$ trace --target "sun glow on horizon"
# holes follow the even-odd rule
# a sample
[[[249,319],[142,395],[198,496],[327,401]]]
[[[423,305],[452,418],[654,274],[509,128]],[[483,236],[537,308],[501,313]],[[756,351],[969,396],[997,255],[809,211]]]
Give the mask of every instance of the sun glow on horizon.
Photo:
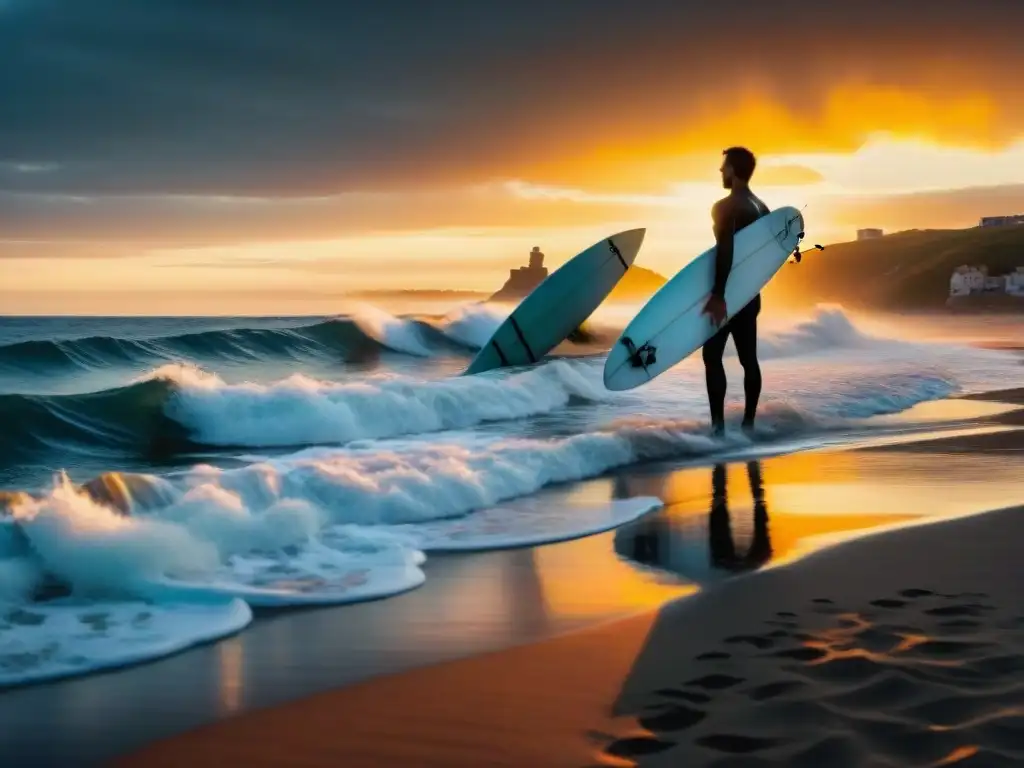
[[[377,193],[358,199],[381,208],[376,225],[354,232],[304,234],[299,223],[273,239],[244,237],[244,224],[234,241],[205,244],[201,242],[148,244],[137,235],[116,245],[123,252],[112,258],[97,257],[99,241],[77,236],[68,239],[68,254],[39,259],[19,251],[15,238],[4,243],[6,258],[0,259],[0,280],[6,296],[96,291],[105,293],[155,291],[189,293],[290,291],[333,294],[372,289],[440,289],[494,291],[513,268],[523,264],[531,246],[540,245],[552,269],[611,233],[639,226],[649,230],[637,264],[670,276],[711,244],[709,207],[725,193],[716,177],[721,151],[667,150],[709,144],[716,136],[721,147],[742,128],[760,161],[752,185],[771,207],[806,206],[809,235],[824,243],[853,239],[856,227],[879,226],[888,229],[972,227],[980,216],[1024,211],[1024,136],[994,141],[995,105],[976,93],[937,101],[896,89],[835,89],[817,115],[804,120],[765,99],[742,100],[730,115],[707,119],[673,141],[608,145],[591,155],[596,165],[616,172],[615,185],[583,168],[577,183],[555,183],[544,173],[492,180],[451,190]],[[329,223],[333,209],[342,214],[355,198],[342,195],[309,201]],[[260,210],[268,217],[302,208],[303,200],[260,198]],[[428,204],[437,214],[437,226],[400,227],[412,210]],[[225,206],[223,196],[190,196],[188,205],[200,210],[208,202],[226,215],[251,206]],[[1014,210],[993,210],[989,190],[1001,188]],[[957,200],[934,206],[919,204],[928,195]],[[471,202],[472,216],[452,217]],[[378,224],[391,216],[396,229]]]

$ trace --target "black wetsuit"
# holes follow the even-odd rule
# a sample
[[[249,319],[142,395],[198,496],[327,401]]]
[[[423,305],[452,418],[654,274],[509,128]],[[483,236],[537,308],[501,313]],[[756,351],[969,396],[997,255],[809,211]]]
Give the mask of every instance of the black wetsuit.
[[[753,424],[762,384],[761,374],[757,358],[757,319],[761,306],[761,298],[759,294],[748,304],[733,315],[703,347],[703,357],[712,423],[719,430],[724,424],[724,405],[727,383],[723,362],[724,349],[730,333],[733,338],[738,358],[744,369],[745,410],[744,424]],[[712,293],[724,299],[726,283],[733,264],[734,234],[770,212],[767,206],[749,190],[736,191],[716,203],[712,210],[716,243],[715,277]]]

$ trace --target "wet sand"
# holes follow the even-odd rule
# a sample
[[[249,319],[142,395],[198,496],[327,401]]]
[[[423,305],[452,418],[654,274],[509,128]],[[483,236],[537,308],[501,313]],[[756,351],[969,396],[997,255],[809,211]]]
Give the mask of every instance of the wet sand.
[[[1020,438],[1020,433],[1013,431],[1001,431],[984,434],[966,435],[915,441],[912,445],[903,446],[905,450],[911,450],[943,454],[988,453],[1003,454],[1024,458],[1024,442]],[[1003,426],[1024,427],[1024,387],[975,395],[964,396],[963,400],[998,402],[1021,406],[1021,408],[985,419]],[[892,450],[893,446],[880,446],[874,450]]]
[[[1024,572],[1018,544],[1024,534],[1024,507],[859,539],[788,566],[734,581],[649,614],[534,645],[385,678],[236,719],[157,744],[115,764],[125,766],[287,765],[572,766],[599,764],[682,765],[951,765],[1014,765],[1024,758],[1024,608],[1018,591]]]
[[[616,728],[598,752],[647,765],[728,765],[742,754],[749,764],[821,765],[1016,765],[1024,758],[1024,608],[1019,589],[1024,573],[1018,545],[1024,532],[1024,508],[1018,508],[862,539],[785,567],[663,609],[611,706],[613,712],[644,732]]]
[[[1024,484],[1016,465],[998,456],[966,457],[937,478],[931,457],[909,453],[889,454],[830,449],[718,466],[643,467],[550,493],[551,503],[591,502],[614,497],[655,494],[667,501],[663,510],[609,533],[555,545],[507,551],[428,558],[428,582],[419,589],[394,599],[337,608],[264,612],[240,635],[155,662],[115,672],[0,693],[0,762],[13,753],[32,766],[93,766],[159,739],[374,678],[547,639],[639,613],[649,615],[666,602],[745,569],[794,558],[833,538],[919,519],[922,515],[954,515],[1020,498]],[[752,468],[761,479],[761,491],[751,487]],[[36,727],[42,716],[48,728]]]
[[[812,452],[716,468],[690,468],[671,473],[638,473],[617,479],[623,493],[662,492],[668,508],[655,517],[588,542],[612,544],[621,561],[633,561],[660,580],[675,578],[702,585],[700,593],[632,616],[535,643],[366,681],[200,728],[153,744],[114,763],[118,765],[333,765],[362,766],[597,765],[1011,765],[1024,760],[1024,680],[1024,560],[1019,555],[1024,528],[1023,488],[1017,458],[1002,451],[976,451],[956,436],[874,450]],[[817,545],[869,529],[878,531],[800,558]],[[607,588],[582,578],[560,588],[576,595]],[[996,433],[1007,447],[1020,450],[1022,430]],[[730,498],[724,518],[720,513],[722,487]],[[566,544],[533,550],[540,559]],[[930,525],[914,525],[937,516],[957,518]],[[1000,506],[1008,511],[971,514]]]

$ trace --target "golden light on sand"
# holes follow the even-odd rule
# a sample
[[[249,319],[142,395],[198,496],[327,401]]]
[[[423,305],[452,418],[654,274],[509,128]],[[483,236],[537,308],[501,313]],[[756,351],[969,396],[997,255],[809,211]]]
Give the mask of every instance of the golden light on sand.
[[[607,616],[655,608],[669,600],[696,592],[696,587],[658,579],[638,570],[633,563],[618,556],[614,550],[614,532],[584,538],[558,546],[542,547],[533,550],[537,578],[547,606],[552,613],[565,617],[582,618]],[[571,505],[601,504],[616,496],[617,479],[602,479],[572,486],[566,493],[552,497],[552,503]],[[648,495],[632,491],[630,495]]]
[[[615,555],[611,535],[583,538],[570,546],[538,548],[535,553],[539,577],[549,609],[565,617],[581,618],[607,616],[657,608],[669,600],[695,593],[698,588],[692,585],[685,585],[668,580],[660,580],[638,570],[635,565]],[[600,564],[600,567],[584,567],[583,563]]]
[[[237,638],[230,638],[220,643],[217,647],[217,657],[220,667],[219,701],[222,714],[231,714],[238,711],[241,703],[242,691],[244,676],[244,648],[242,642]]]

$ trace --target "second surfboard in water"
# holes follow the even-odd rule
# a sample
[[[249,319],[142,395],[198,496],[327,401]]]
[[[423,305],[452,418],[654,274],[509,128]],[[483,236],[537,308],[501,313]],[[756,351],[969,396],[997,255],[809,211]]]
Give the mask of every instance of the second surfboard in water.
[[[644,227],[618,233],[595,244],[571,259],[541,282],[516,308],[480,350],[464,374],[472,374],[505,366],[525,365],[535,363],[569,336],[593,313],[617,284],[635,260],[646,233]]]
[[[609,352],[604,369],[604,383],[608,390],[628,390],[644,384],[684,359],[709,340],[716,330],[710,318],[702,313],[713,285],[715,248],[711,246],[660,288],[629,324]],[[735,237],[734,260],[726,286],[725,297],[730,318],[757,295],[796,249],[803,234],[803,217],[795,207],[783,207],[739,230]]]

